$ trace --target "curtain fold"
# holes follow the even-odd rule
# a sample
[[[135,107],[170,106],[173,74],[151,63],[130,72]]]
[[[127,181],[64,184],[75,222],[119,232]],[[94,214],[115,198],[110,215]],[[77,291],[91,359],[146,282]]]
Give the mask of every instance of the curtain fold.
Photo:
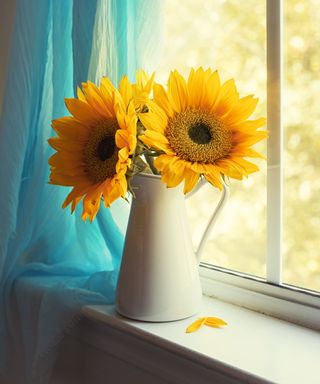
[[[77,85],[88,79],[97,81],[103,75],[108,75],[115,83],[125,72],[133,79],[135,71],[139,68],[153,69],[157,52],[152,48],[158,45],[160,21],[150,22],[150,17],[160,20],[161,0],[89,0],[17,0],[17,5],[7,83],[0,125],[0,184],[1,188],[0,219],[0,376],[9,377],[17,383],[45,384],[49,379],[59,343],[65,330],[76,324],[81,306],[89,303],[109,304],[114,302],[115,292],[129,207],[125,201],[117,201],[111,209],[101,209],[93,224],[81,222],[79,210],[73,214],[60,208],[69,189],[48,184],[49,174],[48,159],[53,153],[46,140],[53,135],[51,120],[68,114],[63,101],[64,97],[73,97]]]

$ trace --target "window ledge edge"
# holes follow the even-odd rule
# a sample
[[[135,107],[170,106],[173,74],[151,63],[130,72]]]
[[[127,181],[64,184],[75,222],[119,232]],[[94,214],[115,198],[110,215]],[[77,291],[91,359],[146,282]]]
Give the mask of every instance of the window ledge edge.
[[[204,327],[192,334],[186,334],[185,329],[196,317],[169,323],[149,323],[133,321],[122,317],[116,313],[113,306],[85,306],[82,311],[88,324],[87,332],[97,332],[96,338],[91,335],[86,339],[88,343],[97,343],[108,349],[110,354],[114,354],[132,364],[157,375],[170,383],[188,383],[210,384],[214,378],[216,383],[240,383],[244,382],[265,383],[302,383],[307,371],[308,383],[316,383],[318,379],[317,362],[320,357],[320,335],[315,331],[267,316],[213,298],[203,297],[203,309],[196,316],[220,316],[230,324],[224,329],[215,329]],[[100,336],[101,332],[108,336],[103,340]],[[282,337],[285,342],[279,344]]]
[[[299,290],[291,289],[285,286],[281,287],[270,284],[261,279],[250,278],[250,276],[243,275],[204,265],[199,267],[203,291],[205,295],[261,313],[305,327],[318,331],[320,331],[320,295],[309,294]]]

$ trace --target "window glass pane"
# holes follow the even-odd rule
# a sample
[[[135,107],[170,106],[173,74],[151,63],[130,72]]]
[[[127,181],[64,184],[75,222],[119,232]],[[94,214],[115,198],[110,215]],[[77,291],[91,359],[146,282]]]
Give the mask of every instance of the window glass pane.
[[[284,105],[285,149],[285,163],[284,174],[285,178],[284,193],[285,208],[284,213],[284,282],[303,287],[320,291],[320,239],[319,235],[320,225],[320,112],[319,104],[320,74],[320,5],[319,1],[286,0],[284,4],[285,20],[284,38],[285,42],[285,59],[284,68],[285,82]]]
[[[177,69],[184,74],[188,74],[190,67],[202,66],[218,70],[223,81],[234,77],[241,97],[252,93],[261,100],[254,116],[266,116],[266,38],[265,19],[266,15],[265,2],[252,0],[241,2],[237,0],[196,1],[192,0],[167,0],[165,13],[166,33],[164,41],[163,58],[157,71],[158,79],[165,82],[171,69]],[[224,267],[264,277],[265,273],[266,246],[266,165],[264,161],[254,161],[262,170],[242,182],[231,180],[231,196],[226,208],[217,222],[203,255],[203,261]],[[220,193],[212,187],[206,186],[193,197],[188,200],[188,208],[195,246],[199,240],[210,214],[220,197]],[[266,142],[254,148],[266,154]]]

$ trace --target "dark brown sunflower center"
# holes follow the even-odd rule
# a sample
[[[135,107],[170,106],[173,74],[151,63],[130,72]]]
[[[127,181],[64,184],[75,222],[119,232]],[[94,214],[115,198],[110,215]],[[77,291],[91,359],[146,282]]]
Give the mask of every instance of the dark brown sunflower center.
[[[98,145],[97,150],[97,154],[99,158],[101,161],[105,161],[106,160],[112,156],[115,150],[115,137],[110,135],[111,136],[107,136],[103,139],[101,141]]]
[[[206,144],[210,142],[212,137],[211,135],[210,128],[205,124],[201,122],[194,125],[189,128],[188,133],[189,136],[195,143],[200,144]]]
[[[91,128],[90,135],[83,154],[85,168],[91,180],[95,183],[102,182],[109,178],[112,178],[116,173],[116,166],[118,159],[118,149],[115,142],[115,137],[116,131],[120,128],[116,119],[110,119],[108,120],[101,121]]]
[[[192,162],[214,163],[215,161],[228,155],[232,147],[232,134],[225,124],[210,113],[206,111],[197,109],[189,109],[176,114],[168,120],[168,124],[166,130],[166,136],[171,147],[181,159]]]

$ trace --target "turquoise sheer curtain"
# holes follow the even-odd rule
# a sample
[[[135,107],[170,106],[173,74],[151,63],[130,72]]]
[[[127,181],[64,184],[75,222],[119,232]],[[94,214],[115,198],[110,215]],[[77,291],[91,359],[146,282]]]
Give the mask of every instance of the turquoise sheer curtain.
[[[82,304],[109,304],[114,302],[116,284],[120,264],[129,205],[125,202],[118,202],[110,209],[102,209],[92,224],[82,222],[78,211],[72,216],[69,211],[60,208],[68,189],[48,184],[49,172],[47,161],[52,152],[46,141],[53,134],[50,124],[52,119],[68,114],[62,101],[66,97],[73,97],[76,86],[87,79],[97,81],[103,75],[108,75],[116,83],[123,74],[128,74],[132,81],[136,69],[154,70],[158,52],[161,21],[161,0],[17,0],[17,5],[6,90],[0,123],[0,185],[1,189],[0,214],[0,378],[18,383],[46,384],[49,380],[59,344],[65,330],[76,325]]]

